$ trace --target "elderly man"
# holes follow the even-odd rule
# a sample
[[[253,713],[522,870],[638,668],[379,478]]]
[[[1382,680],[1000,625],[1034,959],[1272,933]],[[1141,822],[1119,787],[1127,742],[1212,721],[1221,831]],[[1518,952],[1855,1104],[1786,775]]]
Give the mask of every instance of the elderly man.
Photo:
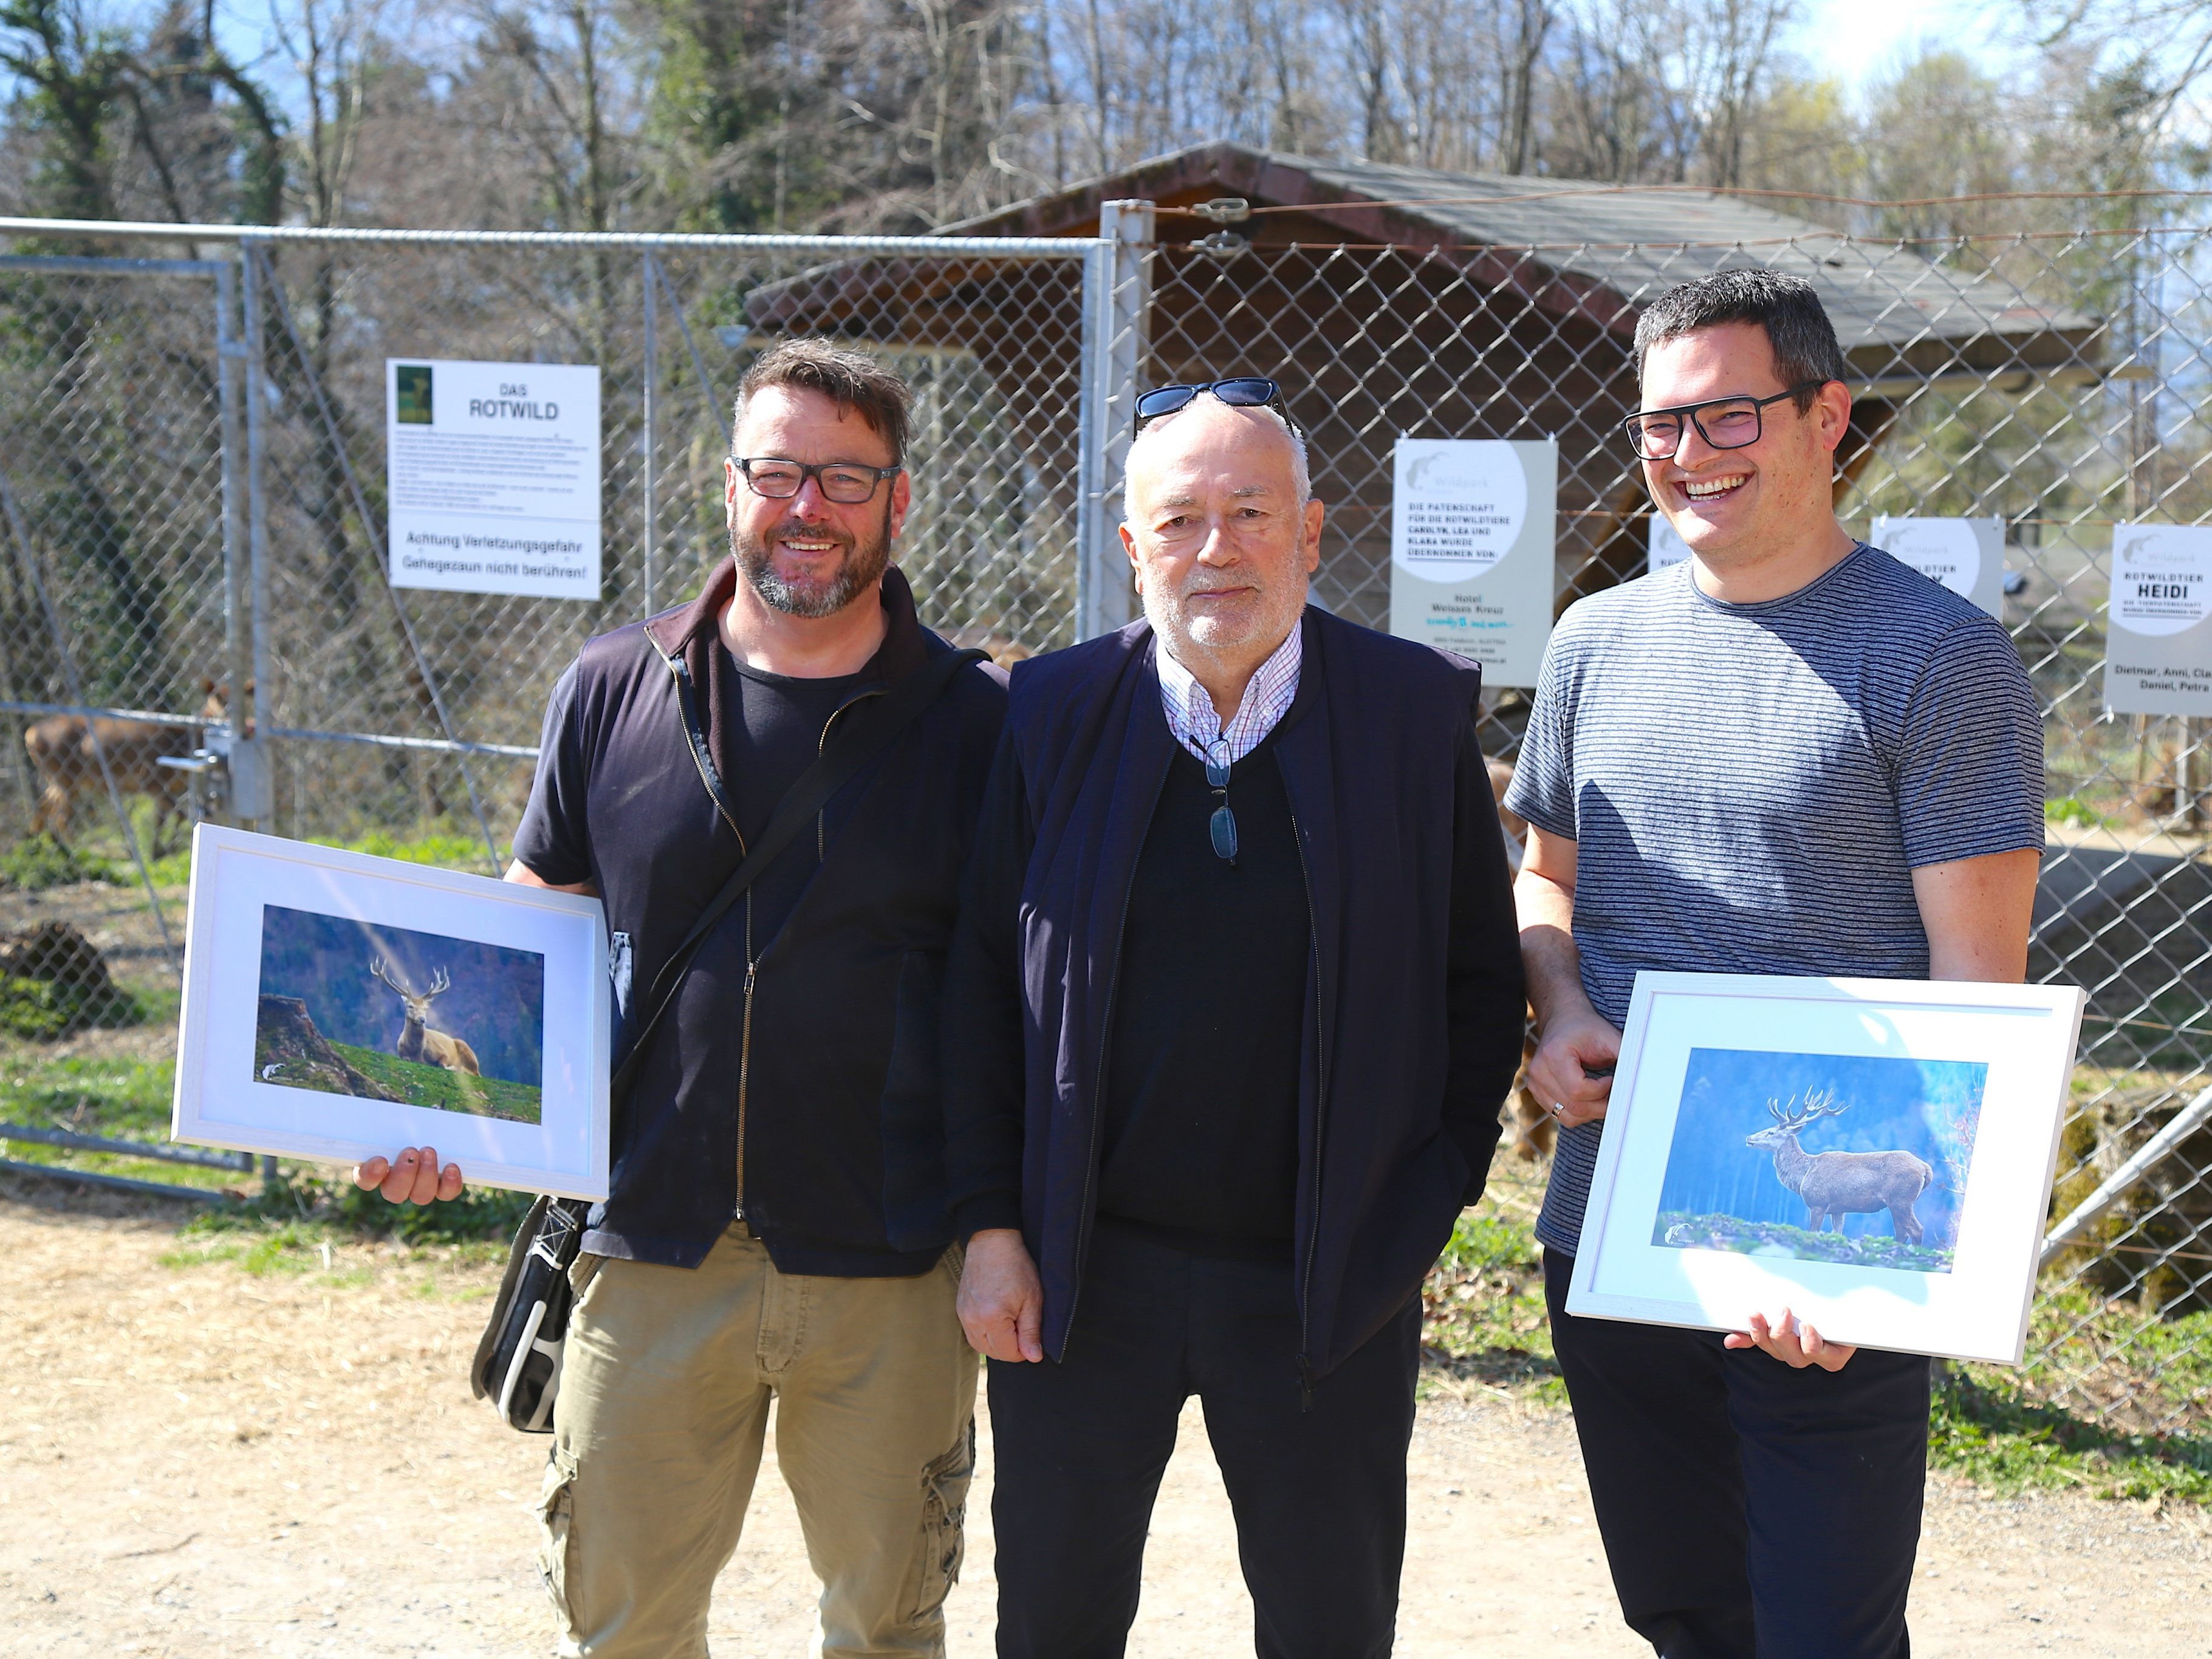
[[[1136,1608],[1146,1524],[1185,1400],[1197,1394],[1234,1510],[1262,1656],[1383,1655],[1392,1647],[1419,1334],[1419,1287],[1462,1206],[1480,1194],[1520,1047],[1523,994],[1501,836],[1474,725],[1479,670],[1457,658],[1370,632],[1305,605],[1323,514],[1310,495],[1304,441],[1265,380],[1160,389],[1140,400],[1121,532],[1146,617],[1122,630],[1014,668],[1008,720],[969,864],[946,991],[947,1161],[957,1233],[969,1243],[958,1309],[971,1342],[990,1358],[1001,1656],[1062,1659],[1121,1654]]]
[[[1775,1307],[1734,1335],[1575,1317],[1564,1305],[1625,1018],[1638,969],[2018,981],[2023,976],[2043,828],[2041,727],[2028,678],[2002,627],[1962,599],[1844,532],[1832,510],[1833,457],[1850,425],[1845,362],[1815,291],[1800,276],[1738,269],[1668,290],[1643,312],[1635,337],[1644,408],[1626,426],[1653,500],[1692,550],[1690,562],[1575,605],[1552,636],[1509,806],[1528,821],[1518,894],[1532,996],[1543,1030],[1529,1085],[1565,1125],[1540,1218],[1553,1335],[1626,1622],[1668,1659],[1899,1659],[1923,1498],[1929,1383],[1926,1358],[1850,1350]]]

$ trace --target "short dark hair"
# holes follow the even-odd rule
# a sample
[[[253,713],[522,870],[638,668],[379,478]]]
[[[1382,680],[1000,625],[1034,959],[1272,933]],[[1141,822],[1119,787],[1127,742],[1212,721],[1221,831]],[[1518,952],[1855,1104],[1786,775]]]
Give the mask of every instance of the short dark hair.
[[[867,354],[819,339],[799,338],[781,342],[762,355],[742,376],[733,407],[732,437],[750,398],[759,391],[774,386],[794,387],[819,392],[835,400],[841,417],[853,410],[888,444],[894,465],[902,464],[911,432],[912,389],[905,380]]]
[[[1804,278],[1763,267],[1729,268],[1668,289],[1642,311],[1633,340],[1640,390],[1647,354],[1656,346],[1711,327],[1736,323],[1755,323],[1764,329],[1772,349],[1777,371],[1784,387],[1795,387],[1809,381],[1846,380],[1848,372],[1834,330],[1814,286]],[[1801,413],[1808,409],[1815,392],[1808,391],[1795,399]]]

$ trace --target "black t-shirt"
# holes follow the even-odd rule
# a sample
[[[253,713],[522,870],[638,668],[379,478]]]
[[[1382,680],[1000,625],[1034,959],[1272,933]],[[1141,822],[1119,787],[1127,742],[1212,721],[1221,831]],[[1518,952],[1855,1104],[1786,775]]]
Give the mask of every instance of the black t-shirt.
[[[749,848],[766,828],[778,802],[817,757],[827,722],[862,683],[864,675],[805,679],[778,675],[743,665],[724,648],[722,685],[735,690],[740,706],[715,723],[722,748],[715,758],[739,833]],[[816,871],[819,851],[814,834],[803,830],[749,888],[749,955],[756,960],[778,931]]]
[[[1310,906],[1289,800],[1271,735],[1231,769],[1226,799],[1237,821],[1239,849],[1233,866],[1212,850],[1207,823],[1218,802],[1198,760],[1178,744],[1134,871],[1123,933],[1106,1068],[1098,1213],[1200,1253],[1287,1261],[1292,1243],[1298,1158],[1300,1048],[1310,963]]]
[[[858,690],[866,675],[795,679],[738,665],[725,648],[717,684],[740,704],[713,722],[721,746],[714,759],[739,833],[750,846],[766,827],[778,801],[816,757],[829,718]],[[544,879],[564,884],[592,879],[588,831],[580,817],[585,797],[576,726],[571,714],[576,672],[572,667],[556,689],[544,737],[548,753],[514,842],[514,854]],[[748,959],[757,959],[782,925],[817,867],[819,849],[815,836],[803,830],[749,889]]]

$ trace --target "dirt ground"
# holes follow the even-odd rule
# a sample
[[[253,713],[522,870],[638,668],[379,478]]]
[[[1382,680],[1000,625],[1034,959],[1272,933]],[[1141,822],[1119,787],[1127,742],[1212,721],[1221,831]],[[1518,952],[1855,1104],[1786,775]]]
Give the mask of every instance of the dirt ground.
[[[251,1276],[228,1261],[168,1266],[176,1215],[57,1186],[0,1184],[0,1259],[9,1265],[0,1380],[0,1654],[529,1656],[550,1646],[550,1621],[530,1559],[543,1442],[505,1431],[467,1392],[464,1372],[494,1273],[375,1249],[344,1247],[302,1272]],[[1413,1452],[1413,1516],[1398,1652],[1408,1656],[1631,1656],[1640,1650],[1617,1623],[1569,1420],[1480,1391],[1425,1402]],[[2063,1498],[1996,1498],[1941,1479],[1932,1489],[1913,1610],[1915,1652],[1929,1656],[2058,1652],[2153,1659],[2212,1654],[2212,1526],[2200,1512]],[[1237,1573],[1226,1504],[1194,1413],[1159,1504],[1133,1654],[1159,1659],[1250,1651],[1249,1609]],[[769,1462],[741,1551],[720,1582],[712,1626],[717,1653],[798,1656],[806,1652],[813,1590],[791,1507]],[[965,1576],[949,1605],[954,1656],[989,1654],[993,1597],[987,1437]]]

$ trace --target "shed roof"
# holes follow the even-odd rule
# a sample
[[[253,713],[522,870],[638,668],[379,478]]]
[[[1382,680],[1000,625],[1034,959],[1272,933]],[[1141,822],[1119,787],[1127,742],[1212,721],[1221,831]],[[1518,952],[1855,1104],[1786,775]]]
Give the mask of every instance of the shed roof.
[[[2094,363],[2102,343],[2100,319],[2067,307],[2040,305],[2008,280],[1936,263],[1903,245],[1856,240],[1825,226],[1717,191],[1429,169],[1362,161],[1335,161],[1218,143],[1184,149],[951,227],[948,235],[1095,235],[1103,200],[1147,199],[1169,210],[1233,194],[1276,211],[1239,227],[1259,243],[1297,240],[1525,250],[1536,264],[1601,290],[1578,308],[1626,333],[1641,304],[1675,283],[1734,263],[1759,263],[1802,274],[1820,290],[1845,351],[1865,370],[2054,368]],[[1190,220],[1194,239],[1206,223]]]

